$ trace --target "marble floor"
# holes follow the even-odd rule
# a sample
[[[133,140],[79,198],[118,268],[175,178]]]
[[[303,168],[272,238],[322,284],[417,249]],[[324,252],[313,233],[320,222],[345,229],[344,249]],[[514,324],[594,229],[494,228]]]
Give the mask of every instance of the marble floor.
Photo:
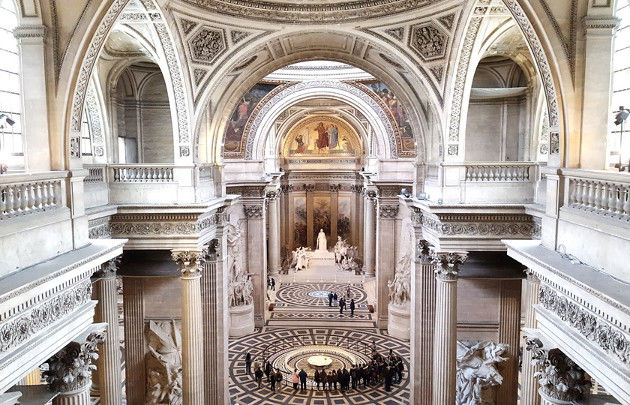
[[[314,404],[318,405],[339,404],[409,404],[408,374],[409,360],[409,343],[391,337],[376,328],[373,316],[368,310],[369,296],[360,277],[339,282],[315,280],[295,281],[291,278],[285,278],[277,287],[273,299],[276,305],[274,310],[270,312],[264,327],[247,336],[230,340],[229,359],[230,395],[233,404]],[[310,387],[306,392],[294,391],[289,381],[290,371],[294,366],[309,371],[306,360],[310,355],[323,354],[332,358],[334,367],[348,366],[354,362],[363,362],[370,356],[372,345],[376,345],[379,352],[386,356],[390,349],[404,358],[405,374],[401,383],[393,386],[391,392],[386,392],[382,385],[353,390],[343,393],[337,390],[319,391]],[[274,366],[286,371],[285,380],[278,391],[272,392],[267,382],[259,389],[253,378],[245,373],[245,355],[249,350],[255,362],[267,357]],[[350,286],[350,297],[355,299],[357,306],[353,318],[347,310],[340,314],[338,307],[328,307],[327,291],[335,291],[340,295],[346,293]]]

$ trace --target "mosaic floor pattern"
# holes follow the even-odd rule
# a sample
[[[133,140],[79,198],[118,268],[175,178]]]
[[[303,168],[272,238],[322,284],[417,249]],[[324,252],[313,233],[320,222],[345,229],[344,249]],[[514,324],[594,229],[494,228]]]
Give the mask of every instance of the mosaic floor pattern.
[[[369,404],[400,405],[409,403],[408,373],[409,361],[409,347],[407,343],[387,336],[374,329],[312,328],[294,328],[288,329],[266,328],[246,337],[230,340],[229,356],[230,395],[233,404],[304,404],[327,405],[331,404],[342,405],[348,404],[365,405]],[[337,391],[320,391],[309,389],[304,392],[295,392],[287,380],[274,394],[270,389],[268,383],[263,383],[263,387],[258,389],[253,377],[245,373],[245,355],[249,350],[254,360],[262,361],[262,357],[268,357],[273,364],[279,368],[293,367],[297,364],[302,365],[308,357],[321,351],[339,365],[354,361],[365,359],[374,343],[381,354],[386,355],[390,349],[403,357],[405,364],[405,371],[403,382],[393,386],[391,392],[386,392],[382,385],[354,390],[344,393]]]
[[[283,283],[279,288],[276,295],[276,307],[328,307],[328,297],[327,295],[329,291],[337,292],[339,297],[346,295],[346,290],[349,284],[333,283]],[[347,299],[349,304],[350,298],[354,299],[358,309],[363,308],[367,308],[367,304],[366,300],[367,296],[360,283],[352,283],[350,286],[350,295]]]

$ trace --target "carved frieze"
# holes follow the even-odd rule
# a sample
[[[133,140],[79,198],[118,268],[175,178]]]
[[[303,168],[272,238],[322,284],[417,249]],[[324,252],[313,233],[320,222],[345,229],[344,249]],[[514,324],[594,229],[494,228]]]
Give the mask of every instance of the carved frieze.
[[[445,56],[448,43],[448,35],[442,31],[442,29],[432,22],[428,22],[412,26],[410,31],[409,46],[425,61],[431,61],[444,58]]]
[[[615,325],[608,322],[601,317],[593,313],[580,305],[560,294],[549,286],[543,285],[539,291],[539,301],[542,306],[556,315],[565,323],[569,326],[575,329],[583,336],[611,356],[626,364],[630,364],[630,337]]]
[[[136,236],[149,237],[151,236],[164,237],[171,235],[195,235],[201,233],[214,226],[218,226],[225,222],[227,214],[219,212],[215,212],[200,217],[196,215],[184,214],[118,214],[113,217],[110,224],[111,234],[117,237],[131,237]]]
[[[102,217],[92,220],[88,220],[88,231],[90,239],[104,239],[111,238],[111,232],[109,220],[109,217]]]
[[[379,205],[379,217],[383,219],[394,219],[397,217],[399,210],[399,206],[397,205]]]
[[[472,214],[446,214],[442,215],[425,215],[422,217],[423,227],[441,236],[464,236],[491,237],[495,238],[506,237],[531,238],[534,233],[534,224],[530,215]]]
[[[89,279],[87,279],[81,283],[58,294],[27,311],[23,311],[18,317],[11,318],[6,322],[0,324],[0,353],[4,352],[23,343],[32,336],[48,327],[90,300],[92,292],[92,285]]]

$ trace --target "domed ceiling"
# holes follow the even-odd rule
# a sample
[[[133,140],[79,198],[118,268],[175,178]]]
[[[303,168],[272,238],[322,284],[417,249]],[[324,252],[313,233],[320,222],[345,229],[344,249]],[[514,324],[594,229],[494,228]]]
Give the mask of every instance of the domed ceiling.
[[[339,22],[378,17],[388,15],[422,7],[441,1],[442,0],[357,0],[353,1],[341,0],[269,0],[265,1],[249,0],[182,0],[185,2],[214,12],[249,18],[288,23],[313,22]]]

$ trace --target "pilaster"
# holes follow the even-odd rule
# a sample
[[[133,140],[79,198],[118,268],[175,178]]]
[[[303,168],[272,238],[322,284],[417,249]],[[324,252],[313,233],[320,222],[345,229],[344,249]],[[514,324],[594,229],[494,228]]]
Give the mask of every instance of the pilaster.
[[[124,319],[125,359],[125,369],[126,385],[129,387],[144,387],[146,383],[144,355],[145,355],[144,330],[144,301],[142,279],[135,277],[123,277],[123,297]],[[145,389],[138,389],[136,390],[127,390],[126,394],[127,404],[132,405],[143,405],[145,402]]]
[[[523,356],[520,383],[521,381],[521,398],[520,400],[522,405],[540,405],[540,397],[538,394],[538,385],[535,378],[536,373],[540,372],[540,367],[532,363],[533,352],[530,350],[523,350]],[[534,308],[539,302],[540,281],[534,272],[528,269],[526,272],[527,276],[525,298],[525,322],[524,327],[526,331],[537,328],[536,319],[536,314]],[[529,338],[525,336],[525,342]]]
[[[366,189],[364,199],[364,223],[363,246],[364,273],[368,276],[375,276],[376,233],[375,224],[375,213],[376,191],[371,189]]]
[[[256,202],[252,201],[248,201],[244,206],[244,210],[247,221],[247,266],[249,274],[252,276],[252,281],[254,288],[254,322],[256,327],[260,327],[264,326],[265,318],[265,304],[267,279],[266,268],[266,225],[265,218],[264,199]]]
[[[499,321],[498,342],[509,345],[505,353],[507,360],[498,366],[503,378],[502,384],[498,387],[497,394],[497,404],[516,405],[518,400],[518,368],[520,340],[521,314],[521,293],[522,279],[515,279],[513,280],[501,280],[500,286]]]
[[[278,275],[281,267],[280,222],[279,191],[276,190],[266,192],[266,197],[268,210],[269,236],[269,275]]]
[[[389,293],[388,281],[394,278],[396,262],[395,254],[396,228],[396,220],[399,209],[397,200],[392,201],[383,199],[379,199],[377,205],[378,216],[376,230],[376,258],[377,320],[377,327],[385,330],[388,326],[388,315]]]

